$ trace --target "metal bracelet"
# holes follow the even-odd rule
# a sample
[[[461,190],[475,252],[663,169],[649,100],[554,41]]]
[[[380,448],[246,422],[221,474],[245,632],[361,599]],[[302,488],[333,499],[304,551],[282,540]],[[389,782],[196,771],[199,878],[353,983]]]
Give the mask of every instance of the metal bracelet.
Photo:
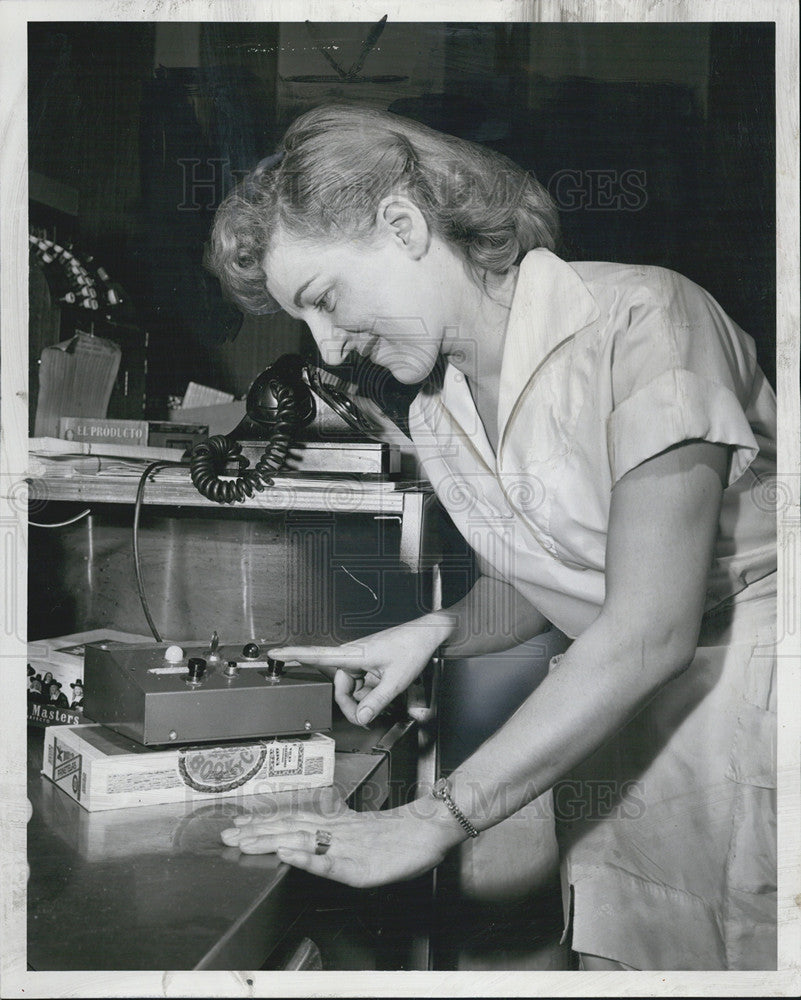
[[[432,786],[432,793],[434,797],[444,802],[448,809],[466,833],[472,838],[478,837],[479,832],[466,817],[453,800],[450,789],[450,786],[447,778],[442,777]]]

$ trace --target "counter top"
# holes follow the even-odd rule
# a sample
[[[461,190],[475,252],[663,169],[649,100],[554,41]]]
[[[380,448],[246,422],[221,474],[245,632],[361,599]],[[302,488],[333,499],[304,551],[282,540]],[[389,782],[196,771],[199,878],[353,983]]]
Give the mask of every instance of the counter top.
[[[28,828],[29,879],[28,890],[28,963],[34,970],[163,970],[259,968],[279,944],[305,908],[303,887],[311,877],[278,861],[274,855],[246,856],[220,842],[220,830],[231,825],[234,816],[254,810],[285,811],[307,804],[324,811],[327,807],[321,789],[142,807],[89,813],[41,774],[42,733],[29,732],[28,786],[33,812]],[[411,732],[411,723],[366,732],[339,721],[334,789],[325,791],[359,807],[377,808],[387,798],[389,784],[389,749],[394,738]]]

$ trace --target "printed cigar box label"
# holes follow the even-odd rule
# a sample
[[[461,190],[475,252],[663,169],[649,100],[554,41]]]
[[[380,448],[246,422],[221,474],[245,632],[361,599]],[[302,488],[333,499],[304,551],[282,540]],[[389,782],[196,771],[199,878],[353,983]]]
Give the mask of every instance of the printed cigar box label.
[[[81,797],[82,755],[75,750],[59,742],[58,738],[54,738],[52,746],[52,761],[48,761],[52,767],[51,778],[54,783],[62,787],[69,786],[67,789],[79,802]]]
[[[33,658],[30,653],[27,662],[27,722],[31,726],[73,725],[85,722],[83,715],[83,660],[72,657],[65,657],[69,665],[65,666],[63,659],[57,663],[52,658],[42,659]]]
[[[79,725],[86,721],[81,711],[77,710],[60,708],[51,704],[45,704],[29,701],[27,718],[28,724],[36,726],[65,725]]]
[[[227,792],[243,785],[259,773],[267,755],[267,748],[264,744],[235,747],[220,747],[183,749],[179,751],[178,767],[184,782],[196,791],[211,792]]]
[[[274,744],[270,745],[268,777],[303,774],[304,747],[301,743],[286,743],[284,744]]]
[[[97,442],[136,445],[148,445],[148,421],[75,417],[60,417],[60,435],[63,439],[81,442]]]
[[[185,784],[174,768],[143,771],[109,767],[105,780],[105,785],[98,784],[98,789],[102,794],[111,798],[132,794],[140,795],[179,789]]]

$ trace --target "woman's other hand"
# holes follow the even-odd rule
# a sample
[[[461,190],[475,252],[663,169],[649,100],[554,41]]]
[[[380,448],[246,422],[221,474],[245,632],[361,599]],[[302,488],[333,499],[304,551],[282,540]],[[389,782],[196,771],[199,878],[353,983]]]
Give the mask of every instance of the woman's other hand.
[[[268,655],[279,660],[296,660],[305,665],[314,666],[333,679],[335,699],[346,718],[352,723],[366,725],[418,677],[437,649],[449,636],[453,628],[452,622],[443,614],[427,616],[339,646],[287,646],[269,650]]]
[[[441,804],[433,798],[421,798],[399,808],[380,812],[355,812],[349,808],[334,815],[324,815],[311,811],[302,811],[279,817],[236,817],[235,826],[221,831],[222,842],[246,855],[277,854],[280,860],[320,876],[360,888],[376,886],[416,877],[439,864],[449,849],[464,840],[466,836]]]

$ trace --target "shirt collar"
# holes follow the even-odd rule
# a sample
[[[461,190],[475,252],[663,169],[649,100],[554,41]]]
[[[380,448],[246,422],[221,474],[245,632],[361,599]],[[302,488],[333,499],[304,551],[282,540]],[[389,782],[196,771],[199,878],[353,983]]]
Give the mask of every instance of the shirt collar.
[[[519,398],[541,364],[553,350],[598,317],[599,309],[587,287],[574,269],[544,247],[528,252],[521,262],[506,333],[500,380],[498,423],[500,448],[502,448],[504,431]]]
[[[572,267],[545,248],[539,248],[526,254],[521,262],[506,331],[500,374],[498,421],[499,461],[503,451],[505,431],[518,401],[540,366],[552,351],[596,319],[600,312],[597,303],[582,279]],[[419,446],[420,433],[424,424],[432,429],[445,411],[462,426],[463,430],[473,441],[482,458],[491,467],[495,464],[483,428],[476,424],[478,418],[465,380],[454,366],[447,364],[440,392],[418,394],[409,411],[410,428]],[[469,420],[464,414],[473,414]]]

